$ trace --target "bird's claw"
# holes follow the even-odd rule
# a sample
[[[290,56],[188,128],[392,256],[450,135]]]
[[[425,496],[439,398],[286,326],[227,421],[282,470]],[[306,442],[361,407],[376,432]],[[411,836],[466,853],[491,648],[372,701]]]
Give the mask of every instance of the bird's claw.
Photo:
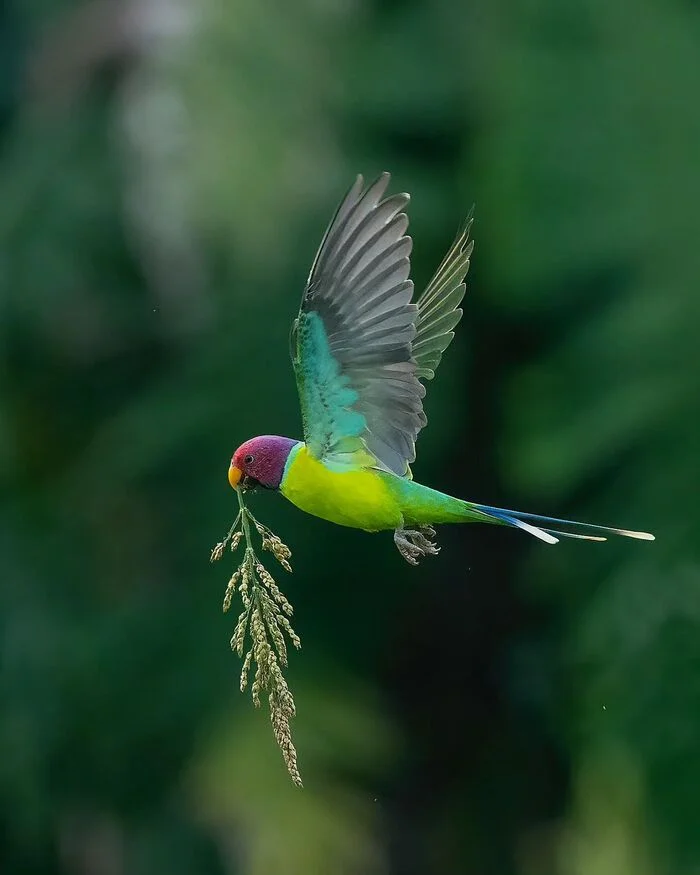
[[[394,540],[397,548],[404,559],[412,565],[418,565],[419,558],[428,555],[437,555],[441,549],[430,539],[435,537],[436,532],[432,527],[427,525],[412,529],[396,529],[394,533]]]

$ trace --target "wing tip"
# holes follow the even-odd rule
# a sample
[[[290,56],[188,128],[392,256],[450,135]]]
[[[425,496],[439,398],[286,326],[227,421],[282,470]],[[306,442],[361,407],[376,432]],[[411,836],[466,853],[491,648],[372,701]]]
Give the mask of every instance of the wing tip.
[[[375,184],[379,183],[383,185],[383,190],[386,190],[392,177],[390,172],[385,170],[381,172],[375,181],[369,186],[370,188]],[[398,199],[403,199],[405,202],[401,208],[402,209],[410,203],[411,199],[410,192],[398,192],[391,196],[392,197]]]
[[[337,217],[337,213],[341,208],[343,203],[352,196],[358,197],[364,189],[365,185],[365,179],[363,173],[357,173],[354,182],[347,191],[343,202],[339,206],[334,219]]]

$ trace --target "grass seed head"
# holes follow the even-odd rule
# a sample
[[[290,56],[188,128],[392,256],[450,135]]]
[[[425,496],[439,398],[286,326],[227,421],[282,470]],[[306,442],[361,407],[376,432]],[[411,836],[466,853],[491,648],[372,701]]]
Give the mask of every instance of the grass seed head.
[[[228,611],[237,590],[244,608],[239,615],[230,643],[232,648],[243,660],[240,678],[241,693],[248,688],[250,671],[254,667],[253,680],[250,689],[254,706],[260,707],[262,694],[266,692],[274,735],[293,783],[301,788],[302,781],[298,766],[296,749],[293,742],[290,722],[296,713],[295,702],[282,670],[288,663],[287,639],[298,650],[302,642],[288,621],[294,610],[271,574],[258,557],[252,537],[253,529],[259,537],[262,549],[271,553],[287,573],[291,571],[291,550],[279,537],[255,518],[245,505],[242,491],[237,489],[240,511],[236,520],[225,538],[214,547],[211,554],[211,562],[221,559],[227,547],[234,553],[244,540],[245,548],[241,562],[228,581],[223,604],[224,611]]]

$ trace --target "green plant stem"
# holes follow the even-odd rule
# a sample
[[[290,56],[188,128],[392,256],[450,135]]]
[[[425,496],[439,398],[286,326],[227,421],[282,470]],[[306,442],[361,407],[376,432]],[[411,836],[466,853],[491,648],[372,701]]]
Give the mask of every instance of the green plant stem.
[[[247,543],[250,543],[250,532],[247,517],[247,509],[244,503],[243,497],[243,493],[240,487],[236,486],[235,490],[237,495],[239,506],[239,513],[233,526],[232,531],[237,525],[240,518],[244,530]]]

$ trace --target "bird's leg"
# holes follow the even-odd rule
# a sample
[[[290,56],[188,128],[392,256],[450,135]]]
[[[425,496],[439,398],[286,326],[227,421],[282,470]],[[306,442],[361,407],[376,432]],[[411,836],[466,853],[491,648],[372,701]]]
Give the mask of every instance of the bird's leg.
[[[440,548],[430,539],[435,537],[436,532],[431,526],[423,525],[412,529],[400,527],[394,531],[394,540],[397,548],[405,560],[413,565],[418,565],[419,557],[439,554]]]

